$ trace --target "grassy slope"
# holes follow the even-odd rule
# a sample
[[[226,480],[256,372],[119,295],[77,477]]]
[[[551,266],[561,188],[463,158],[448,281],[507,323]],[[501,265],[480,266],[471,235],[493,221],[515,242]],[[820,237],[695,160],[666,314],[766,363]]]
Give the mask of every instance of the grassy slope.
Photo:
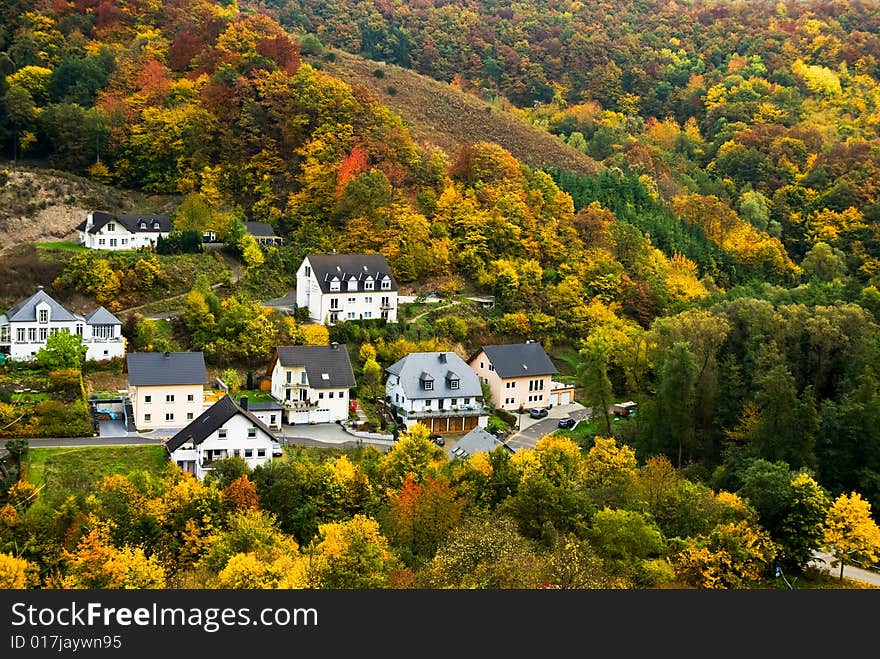
[[[437,145],[454,158],[461,146],[468,143],[484,140],[496,142],[523,162],[534,168],[552,166],[583,174],[596,174],[602,166],[584,154],[570,147],[554,136],[529,124],[511,112],[488,104],[473,96],[460,91],[446,84],[394,65],[385,65],[334,49],[335,58],[333,62],[322,61],[320,68],[353,86],[358,85],[368,88],[378,100],[401,116],[417,141]],[[372,73],[380,67],[384,77],[377,77]],[[397,91],[392,94],[387,91],[391,86]]]
[[[159,476],[166,463],[164,446],[103,446],[97,447],[54,448],[32,448],[29,452],[27,473],[29,482],[38,487],[45,485],[45,489],[51,492],[57,489],[63,489],[84,494],[89,493],[104,475],[119,474],[128,474],[136,470],[144,470]]]

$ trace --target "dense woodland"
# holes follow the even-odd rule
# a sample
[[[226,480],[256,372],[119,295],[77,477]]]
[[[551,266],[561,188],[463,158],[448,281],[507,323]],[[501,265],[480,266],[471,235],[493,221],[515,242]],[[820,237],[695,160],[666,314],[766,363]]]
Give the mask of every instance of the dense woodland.
[[[367,341],[377,347],[372,359],[385,367],[410,349],[453,347],[466,353],[490,341],[531,339],[576,353],[575,373],[586,405],[601,411],[616,396],[639,401],[638,422],[615,426],[600,413],[600,434],[586,447],[549,442],[544,450],[450,466],[428,456],[411,482],[378,469],[385,457],[365,453],[356,465],[303,456],[248,476],[256,494],[232,516],[219,489],[167,478],[102,484],[114,502],[75,499],[51,546],[27,550],[44,583],[62,564],[70,577],[80,537],[96,552],[148,552],[140,558],[164,565],[169,585],[180,564],[197,566],[209,539],[261,521],[241,555],[270,556],[284,575],[307,545],[351,532],[388,561],[380,584],[460,585],[431,574],[429,564],[460,559],[467,552],[437,548],[498,532],[497,555],[534,561],[535,572],[511,565],[477,585],[657,585],[674,580],[706,588],[677,565],[683,551],[704,557],[747,527],[768,542],[763,569],[778,561],[798,571],[832,500],[857,495],[877,520],[880,509],[880,234],[880,63],[880,5],[873,2],[615,2],[603,3],[385,2],[39,1],[12,0],[0,23],[0,141],[7,159],[38,161],[121,188],[183,196],[174,219],[181,251],[185,232],[217,231],[247,268],[243,284],[289,280],[303,254],[316,251],[382,252],[401,283],[494,294],[497,305],[489,319],[448,317],[414,338],[404,327],[335,328],[329,336],[307,336],[305,328],[262,307],[243,287],[221,299],[204,278],[193,284],[173,338],[141,318],[131,317],[125,330],[134,349],[200,349],[212,360],[263,364],[278,343],[338,340],[356,350]],[[507,108],[596,159],[596,176],[531,168],[490,142],[469,143],[453,154],[415,141],[401,119],[362,87],[350,86],[322,71],[332,46],[411,68]],[[53,284],[111,306],[128,293],[160,294],[169,278],[161,256],[78,254],[69,260]],[[413,511],[421,495],[448,507],[449,523],[416,550],[419,523],[391,521],[396,503]],[[37,540],[26,502],[7,509],[2,552]],[[182,487],[210,499],[210,523],[170,514],[167,497]],[[632,523],[646,539],[634,564],[602,529]],[[263,250],[243,233],[242,219],[270,222],[287,246]],[[588,464],[594,451],[611,451],[625,463],[609,482]],[[806,496],[815,504],[808,532],[791,531],[789,517]],[[582,562],[594,581],[538,571]],[[296,493],[275,489],[267,475],[286,468]],[[221,577],[233,550],[197,578],[202,584]],[[637,485],[658,472],[675,497]],[[303,577],[299,584],[333,585],[332,577]],[[327,474],[344,467],[352,483],[340,484]],[[149,546],[189,553],[151,557]],[[149,519],[123,512],[157,506]],[[765,541],[737,539],[754,550]],[[523,573],[533,581],[505,581]]]

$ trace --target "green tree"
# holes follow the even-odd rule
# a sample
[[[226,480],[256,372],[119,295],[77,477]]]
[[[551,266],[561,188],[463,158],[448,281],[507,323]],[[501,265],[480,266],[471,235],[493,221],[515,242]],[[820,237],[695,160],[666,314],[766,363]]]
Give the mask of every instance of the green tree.
[[[227,385],[229,393],[234,396],[240,391],[242,383],[237,370],[230,368],[224,370],[221,374],[221,380]]]
[[[673,447],[677,447],[677,466],[681,468],[685,449],[692,450],[694,445],[693,411],[696,398],[696,380],[698,373],[698,365],[688,343],[676,342],[666,351],[658,372],[657,397],[657,411],[659,418],[654,423],[658,444],[668,451]]]
[[[593,416],[597,416],[604,421],[605,431],[609,437],[612,433],[610,408],[612,403],[613,392],[611,380],[608,376],[608,343],[600,333],[594,332],[586,341],[584,348],[580,350],[580,359],[578,367],[578,378],[585,391],[586,401],[591,408]]]
[[[59,331],[49,335],[44,346],[37,351],[35,357],[39,365],[48,370],[73,369],[81,370],[87,353],[87,347],[83,344],[82,335],[72,334],[68,332]]]

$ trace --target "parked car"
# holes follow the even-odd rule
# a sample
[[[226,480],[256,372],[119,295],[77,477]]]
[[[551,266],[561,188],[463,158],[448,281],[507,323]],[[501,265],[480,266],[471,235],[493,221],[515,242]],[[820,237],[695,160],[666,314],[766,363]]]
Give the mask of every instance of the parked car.
[[[540,419],[546,417],[548,414],[548,410],[544,408],[531,408],[529,412],[530,417],[534,419]]]
[[[437,434],[430,434],[428,438],[434,443],[438,446],[445,446],[445,440],[441,435]]]
[[[281,446],[279,442],[273,440],[272,445],[272,457],[280,457],[284,454]]]
[[[566,418],[560,419],[558,423],[558,427],[564,429],[570,429],[574,427],[577,423],[574,419],[569,417],[570,418]]]

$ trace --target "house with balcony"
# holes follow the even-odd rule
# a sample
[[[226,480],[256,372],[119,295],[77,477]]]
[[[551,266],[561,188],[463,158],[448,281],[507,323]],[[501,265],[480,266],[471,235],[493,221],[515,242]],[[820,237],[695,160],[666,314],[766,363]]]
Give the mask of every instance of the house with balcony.
[[[441,434],[467,432],[476,427],[486,427],[490,413],[483,403],[483,393],[478,377],[463,359],[453,352],[420,352],[409,354],[387,368],[386,391],[386,400],[392,408],[398,421],[409,429],[417,423],[423,423],[433,433]]]
[[[169,459],[177,464],[180,468],[202,480],[211,470],[214,461],[232,457],[241,457],[251,469],[266,463],[273,458],[273,443],[278,441],[270,429],[246,408],[246,398],[241,406],[235,403],[228,395],[224,395],[216,402],[205,410],[165,443],[165,448]]]
[[[135,427],[139,430],[148,430],[160,428],[179,428],[187,425],[203,412],[205,401],[204,388],[208,382],[203,352],[139,352],[126,354],[126,367],[128,375],[128,396],[131,403]]]
[[[85,347],[87,360],[105,360],[125,355],[125,340],[121,332],[121,321],[102,306],[85,315],[71,312],[55,300],[40,285],[35,294],[13,306],[0,316],[0,353],[13,359],[25,361],[34,359],[38,350],[45,347],[48,337],[58,332],[65,332],[81,336]]]
[[[159,237],[167,238],[172,229],[172,221],[168,215],[133,215],[125,214],[117,215],[102,211],[90,211],[83,222],[78,225],[77,229],[79,233],[78,243],[90,249],[109,250],[135,250],[143,248],[151,249],[155,247]]]
[[[277,346],[266,372],[271,378],[271,395],[282,405],[284,417],[288,424],[323,423],[347,420],[349,411],[350,389],[356,386],[355,378],[346,346],[334,343],[329,346]]]
[[[553,381],[551,377],[559,372],[539,342],[527,341],[525,343],[484,346],[467,361],[481,381],[489,386],[495,406],[510,411],[535,407],[544,408],[559,404],[566,404],[574,401],[574,387]]]
[[[331,326],[337,322],[382,319],[397,323],[398,289],[396,281],[384,257],[380,254],[312,254],[306,256],[297,271],[296,288],[296,303],[298,307],[308,308],[310,318],[316,322]]]
[[[255,239],[258,244],[265,246],[278,246],[283,245],[283,238],[276,235],[274,230],[269,223],[261,222],[253,222],[249,221],[244,223],[247,232]]]

